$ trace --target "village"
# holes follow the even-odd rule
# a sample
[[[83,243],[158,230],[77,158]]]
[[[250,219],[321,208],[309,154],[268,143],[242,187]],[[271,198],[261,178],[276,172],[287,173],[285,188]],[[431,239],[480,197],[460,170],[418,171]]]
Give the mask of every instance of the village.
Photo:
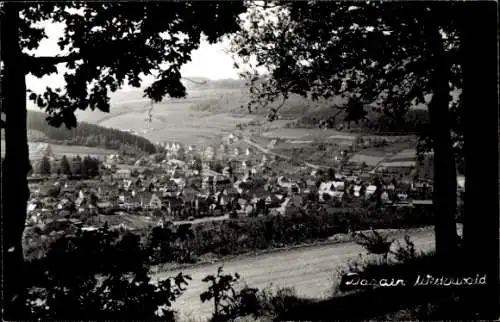
[[[135,230],[134,221],[119,219],[133,216],[149,226],[218,220],[229,220],[240,217],[288,215],[312,208],[321,208],[328,211],[345,208],[390,207],[429,208],[432,204],[432,181],[428,178],[420,178],[399,174],[380,174],[365,165],[345,164],[339,169],[312,169],[306,166],[283,167],[284,161],[273,155],[269,156],[249,145],[244,150],[237,144],[242,138],[229,133],[222,141],[218,149],[210,146],[203,149],[174,142],[159,143],[159,153],[148,156],[135,157],[112,154],[99,160],[99,172],[85,177],[55,173],[43,175],[35,173],[29,178],[32,195],[28,204],[27,225],[43,227],[49,223],[68,221],[79,226],[83,230],[94,230],[100,221],[92,220],[98,217],[111,224],[111,228]],[[56,158],[47,146],[43,156],[49,159],[54,169],[61,160],[60,156]],[[458,178],[459,190],[463,190],[463,181]],[[347,158],[344,151],[340,154]]]

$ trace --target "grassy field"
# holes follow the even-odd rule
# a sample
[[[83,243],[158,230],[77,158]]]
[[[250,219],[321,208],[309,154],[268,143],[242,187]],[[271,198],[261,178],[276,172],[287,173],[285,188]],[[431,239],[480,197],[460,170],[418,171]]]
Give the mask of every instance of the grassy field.
[[[369,166],[374,166],[376,165],[385,159],[385,157],[383,156],[372,156],[359,153],[354,155],[349,159],[350,162],[357,163],[364,163]]]
[[[218,144],[220,135],[226,132],[234,130],[237,124],[250,122],[254,119],[253,115],[245,115],[237,116],[227,112],[223,113],[215,113],[211,109],[203,107],[207,103],[219,100],[224,91],[205,90],[192,93],[186,99],[168,100],[154,105],[149,119],[150,106],[147,100],[134,98],[128,101],[124,100],[113,105],[109,114],[93,111],[84,111],[78,115],[79,120],[98,124],[102,126],[134,131],[138,134],[147,138],[153,142],[164,141],[178,141],[188,144]]]
[[[323,130],[318,128],[314,129],[296,128],[279,128],[263,133],[262,136],[270,138],[278,138],[292,140],[309,140],[320,139],[324,140],[333,141],[339,140],[344,141],[346,140],[351,141],[355,139],[357,135],[355,134],[347,134],[333,130]]]

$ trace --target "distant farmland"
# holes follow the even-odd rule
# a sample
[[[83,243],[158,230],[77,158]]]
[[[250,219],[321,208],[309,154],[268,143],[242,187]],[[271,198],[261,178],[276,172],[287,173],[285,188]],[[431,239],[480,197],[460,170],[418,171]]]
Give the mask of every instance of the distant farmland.
[[[262,136],[270,138],[278,138],[292,140],[300,140],[323,139],[327,139],[331,141],[338,140],[347,141],[354,140],[357,135],[355,134],[348,134],[340,132],[333,130],[324,130],[316,128],[315,129],[297,128],[279,128],[267,132],[262,134]]]

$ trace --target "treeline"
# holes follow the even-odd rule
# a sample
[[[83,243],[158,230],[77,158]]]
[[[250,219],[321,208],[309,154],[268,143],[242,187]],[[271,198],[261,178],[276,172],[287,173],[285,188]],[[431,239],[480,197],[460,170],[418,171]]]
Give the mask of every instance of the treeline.
[[[371,132],[383,135],[416,133],[425,130],[429,125],[429,120],[428,111],[424,109],[412,109],[406,113],[404,117],[400,120],[371,111],[368,111],[367,120],[357,123],[351,122],[350,127],[351,130]],[[336,114],[340,111],[335,108],[322,108],[310,112],[304,115],[295,121],[288,123],[285,127],[292,128],[316,128],[326,124],[330,127],[337,128],[342,124],[346,123],[344,120],[347,114],[343,112]],[[345,125],[343,129],[347,129]]]
[[[207,254],[213,254],[218,257],[240,254],[279,247],[292,246],[326,239],[335,234],[344,234],[355,230],[422,227],[435,224],[432,212],[422,208],[396,208],[392,207],[383,209],[357,207],[350,209],[338,209],[329,211],[322,209],[313,209],[283,216],[245,217],[228,221],[216,221],[194,226],[187,224],[176,227],[170,226],[136,231],[144,242],[143,246],[148,255],[151,264],[156,264],[168,262],[193,263],[199,258]],[[42,237],[31,234],[30,240],[25,240],[27,253],[32,253],[34,249],[38,249],[42,246],[37,241]],[[52,232],[46,229],[39,235],[47,235]]]
[[[45,156],[38,161],[33,168],[34,173],[42,175],[61,174],[70,176],[85,177],[92,178],[98,175],[101,163],[97,158],[89,156],[82,157],[78,155],[70,159],[69,159],[64,155],[60,160],[51,162],[49,158]]]
[[[79,122],[76,128],[69,130],[63,126],[57,128],[48,125],[44,114],[36,111],[29,111],[28,116],[28,129],[41,132],[46,136],[50,143],[54,143],[68,145],[79,145],[91,147],[100,147],[109,149],[124,150],[128,151],[135,150],[150,153],[156,153],[156,146],[147,139],[143,137],[115,129],[107,128],[96,125],[83,122]]]

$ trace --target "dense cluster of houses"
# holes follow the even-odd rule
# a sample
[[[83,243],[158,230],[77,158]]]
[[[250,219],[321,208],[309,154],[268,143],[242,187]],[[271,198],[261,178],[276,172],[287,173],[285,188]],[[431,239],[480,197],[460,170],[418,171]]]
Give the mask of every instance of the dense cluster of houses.
[[[102,175],[99,179],[84,181],[75,181],[60,177],[54,177],[32,184],[32,196],[28,206],[28,224],[39,224],[51,216],[64,217],[76,213],[85,216],[125,213],[158,217],[162,220],[189,220],[202,217],[223,215],[238,216],[263,215],[284,215],[305,208],[311,202],[326,204],[332,203],[341,204],[357,199],[376,200],[382,205],[409,206],[416,204],[429,204],[432,183],[424,180],[381,178],[365,173],[337,173],[328,176],[316,170],[309,173],[280,175],[265,170],[274,166],[265,155],[257,156],[249,149],[236,155],[231,149],[219,147],[218,153],[210,147],[198,153],[193,146],[186,148],[178,144],[164,144],[165,153],[161,159],[156,156],[142,157],[134,161],[133,166],[125,165],[121,155],[111,155],[103,163],[102,167],[108,175]],[[217,172],[214,165],[221,161],[220,155],[225,151],[224,167]],[[238,138],[229,136],[226,142],[237,142]],[[197,165],[198,157],[202,165]],[[459,187],[464,185],[459,179]]]

